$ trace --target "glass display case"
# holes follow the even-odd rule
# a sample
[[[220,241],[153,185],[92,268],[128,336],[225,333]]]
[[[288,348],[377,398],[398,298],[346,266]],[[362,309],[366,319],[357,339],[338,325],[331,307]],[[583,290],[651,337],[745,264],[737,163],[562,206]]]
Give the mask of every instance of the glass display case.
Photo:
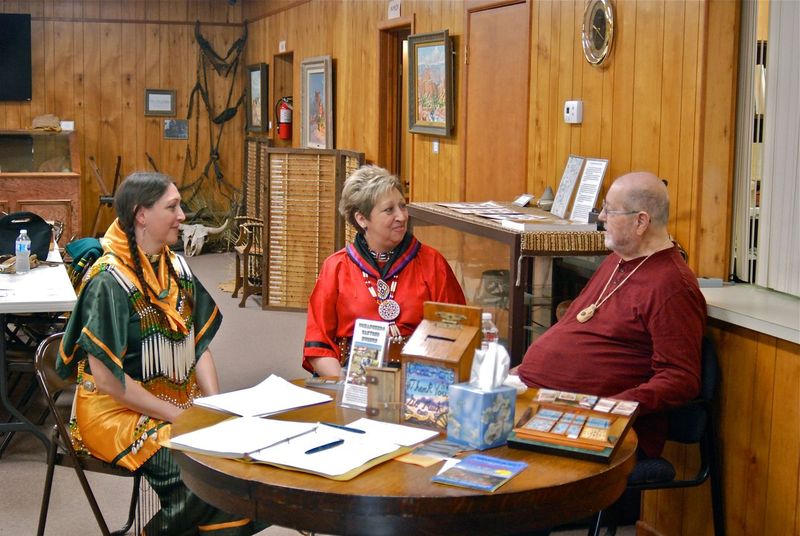
[[[72,166],[70,152],[70,133],[30,132],[6,132],[0,131],[0,173],[60,172],[65,173],[72,171]]]
[[[61,132],[15,130],[11,131],[0,131],[0,212],[7,213],[26,211],[33,212],[63,228],[59,244],[62,248],[71,237],[82,234],[81,185],[80,160],[77,149],[77,141],[75,131]]]
[[[502,341],[509,351],[513,365],[518,364],[532,340],[550,326],[553,306],[551,294],[551,261],[553,257],[581,255],[599,256],[607,254],[601,232],[516,232],[503,227],[498,222],[456,212],[435,203],[410,203],[408,207],[414,234],[422,242],[440,251],[450,264],[464,291],[468,304],[478,306],[492,313]]]

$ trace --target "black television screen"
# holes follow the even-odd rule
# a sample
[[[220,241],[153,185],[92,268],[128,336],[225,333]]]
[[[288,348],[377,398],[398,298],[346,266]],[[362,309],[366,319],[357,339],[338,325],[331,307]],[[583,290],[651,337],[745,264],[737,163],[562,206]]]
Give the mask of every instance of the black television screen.
[[[32,93],[31,70],[31,16],[27,14],[0,14],[0,101],[20,101],[31,100]]]

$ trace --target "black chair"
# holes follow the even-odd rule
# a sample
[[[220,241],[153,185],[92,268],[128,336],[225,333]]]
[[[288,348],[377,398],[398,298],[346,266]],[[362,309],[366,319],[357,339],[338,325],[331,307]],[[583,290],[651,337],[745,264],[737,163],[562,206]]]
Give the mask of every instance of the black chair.
[[[716,353],[712,342],[704,337],[702,345],[701,386],[699,397],[686,405],[671,411],[669,415],[668,440],[686,444],[698,444],[700,452],[700,466],[696,474],[691,478],[676,480],[676,472],[673,464],[663,458],[640,460],[629,477],[626,491],[638,492],[646,490],[681,488],[698,486],[710,479],[714,529],[715,536],[724,536],[725,532],[723,509],[721,473],[716,438],[716,432],[712,411],[712,402],[716,393],[719,376],[719,366]],[[603,522],[604,512],[600,511],[595,515],[589,528],[589,536],[598,536]],[[608,519],[608,534],[615,535],[616,529],[615,520]]]
[[[34,361],[38,382],[55,422],[51,436],[51,442],[47,457],[47,469],[37,535],[44,535],[55,466],[73,467],[92,510],[101,532],[105,536],[126,534],[132,525],[135,517],[141,481],[141,474],[121,467],[117,467],[86,454],[80,453],[74,449],[66,422],[56,404],[57,394],[75,385],[76,378],[61,379],[55,371],[55,361],[63,333],[58,333],[45,338],[37,348]],[[95,472],[133,478],[133,488],[126,525],[116,532],[110,532],[86,477],[85,471]]]

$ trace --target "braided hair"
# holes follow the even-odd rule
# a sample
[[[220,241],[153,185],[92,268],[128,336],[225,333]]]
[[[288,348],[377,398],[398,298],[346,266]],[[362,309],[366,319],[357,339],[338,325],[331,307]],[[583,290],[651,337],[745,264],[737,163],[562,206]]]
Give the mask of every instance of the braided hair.
[[[142,290],[143,296],[147,304],[151,304],[148,289],[145,280],[140,257],[137,253],[138,246],[135,233],[135,224],[136,214],[139,208],[151,208],[164,194],[173,181],[167,175],[153,172],[134,172],[126,177],[120,186],[114,197],[114,207],[121,227],[126,235],[134,264],[134,269]],[[191,298],[180,285],[180,281],[171,262],[166,262],[170,275],[178,286],[178,290],[188,302],[192,304]]]

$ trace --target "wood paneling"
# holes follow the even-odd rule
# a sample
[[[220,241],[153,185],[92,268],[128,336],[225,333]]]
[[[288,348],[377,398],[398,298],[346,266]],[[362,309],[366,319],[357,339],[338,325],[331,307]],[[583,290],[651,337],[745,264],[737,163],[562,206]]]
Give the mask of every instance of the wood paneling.
[[[31,13],[33,96],[30,102],[0,102],[0,129],[28,128],[33,117],[47,112],[75,123],[83,169],[88,169],[86,158],[93,155],[108,183],[112,179],[117,155],[122,155],[122,176],[134,171],[150,169],[145,153],[149,153],[162,171],[172,176],[180,184],[189,183],[198,177],[209,157],[209,131],[216,140],[217,126],[212,127],[203,110],[199,123],[190,122],[190,141],[163,139],[163,118],[144,117],[144,88],[173,89],[177,91],[177,119],[186,119],[189,94],[195,82],[199,49],[194,38],[194,22],[200,19],[202,34],[222,56],[242,32],[242,6],[220,1],[196,0],[41,0],[19,1],[0,0],[0,12]],[[224,127],[219,160],[226,180],[237,186],[241,184],[244,113],[240,113]],[[205,180],[198,202],[215,211],[228,211],[230,191],[215,181],[213,176]],[[83,234],[88,234],[98,203],[99,189],[90,173],[83,176]],[[209,72],[210,93],[216,115],[224,109],[231,78],[224,79]],[[193,146],[195,128],[199,128],[199,161],[197,169],[185,169],[187,144]],[[241,68],[235,79],[234,103],[243,89]],[[110,223],[112,216],[108,210],[101,227]]]
[[[613,178],[633,169],[650,169],[668,180],[672,200],[670,230],[689,252],[689,264],[702,276],[725,276],[727,272],[735,68],[738,3],[706,0],[636,0],[616,3],[616,40],[610,60],[599,69],[583,61],[579,40],[584,0],[543,0],[530,3],[529,95],[526,190],[539,195],[547,185],[556,187],[569,153],[610,159],[605,189]],[[177,88],[179,115],[185,117],[188,95],[195,79],[197,53],[192,24],[200,18],[204,34],[221,53],[237,38],[246,15],[250,37],[244,64],[272,63],[281,40],[294,57],[292,87],[299,98],[300,64],[304,58],[329,54],[334,58],[336,147],[363,151],[370,162],[378,158],[378,31],[386,21],[388,1],[328,2],[317,0],[214,2],[203,0],[148,0],[139,2],[82,0],[0,1],[0,10],[28,12],[33,16],[34,97],[31,103],[0,103],[0,128],[25,128],[36,114],[51,113],[76,121],[83,158],[94,154],[105,176],[111,176],[117,154],[123,155],[123,172],[149,168],[144,152],[151,154],[161,169],[180,179],[184,174],[187,141],[163,140],[161,119],[142,116],[144,88]],[[441,138],[439,154],[432,153],[432,136],[412,134],[410,172],[415,200],[459,200],[464,196],[464,32],[467,4],[462,0],[407,0],[402,3],[402,16],[414,17],[416,34],[448,29],[455,41],[456,123],[451,138]],[[226,181],[240,185],[244,113],[225,126],[220,157]],[[186,181],[196,179],[208,158],[210,122],[204,116],[197,125],[192,121],[190,135],[199,130],[199,168],[186,171]],[[582,125],[564,125],[561,114],[566,99],[584,100],[584,120]],[[201,201],[218,208],[228,205],[226,189],[209,178]],[[91,177],[84,177],[84,221],[90,221],[97,204],[97,189]],[[212,99],[217,113],[223,108],[228,88],[226,80],[213,82]],[[240,94],[243,77],[238,75],[234,94]],[[486,125],[487,136],[504,125]],[[293,146],[299,146],[299,128],[294,129]]]
[[[716,346],[721,368],[720,388],[715,413],[720,438],[724,501],[727,533],[737,535],[761,534],[796,535],[800,522],[797,505],[800,500],[800,459],[797,448],[800,438],[800,346],[746,329],[711,320],[709,333]],[[708,482],[698,488],[644,493],[642,520],[662,534],[694,536],[712,535],[710,487]],[[665,455],[676,462],[679,471],[690,472],[697,467],[696,448],[668,444]]]

